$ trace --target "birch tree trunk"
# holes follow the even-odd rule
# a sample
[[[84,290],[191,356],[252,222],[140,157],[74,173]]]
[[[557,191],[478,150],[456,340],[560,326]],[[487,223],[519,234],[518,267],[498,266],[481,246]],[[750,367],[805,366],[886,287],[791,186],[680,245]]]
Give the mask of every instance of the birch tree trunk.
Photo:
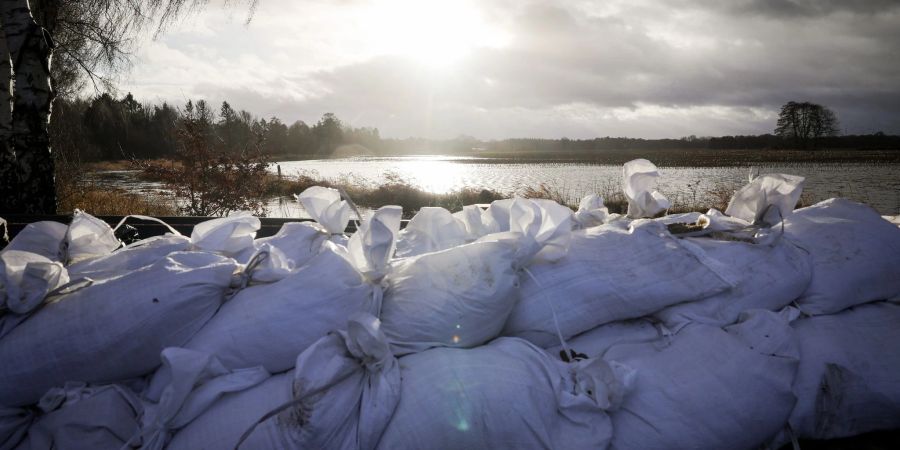
[[[0,0],[0,27],[4,33],[11,60],[13,78],[11,135],[7,146],[12,148],[12,169],[17,186],[9,191],[5,185],[0,199],[0,210],[23,213],[52,214],[56,213],[56,200],[53,159],[50,148],[48,127],[54,93],[51,86],[50,71],[53,43],[49,34],[35,22],[27,0]],[[55,22],[56,0],[49,0],[42,9],[46,18]]]
[[[12,100],[11,95],[12,71],[11,60],[4,33],[0,29],[0,193],[0,211],[11,210],[8,199],[17,191],[18,181],[15,170],[15,157],[11,143],[12,117]]]

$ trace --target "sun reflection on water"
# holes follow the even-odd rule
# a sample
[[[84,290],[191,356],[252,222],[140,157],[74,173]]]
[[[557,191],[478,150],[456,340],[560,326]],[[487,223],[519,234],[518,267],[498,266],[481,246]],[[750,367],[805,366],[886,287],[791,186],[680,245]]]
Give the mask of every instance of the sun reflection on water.
[[[424,159],[420,159],[404,168],[403,172],[406,172],[408,177],[416,180],[416,184],[426,191],[437,194],[444,194],[460,188],[464,184],[463,180],[466,174],[466,165],[447,161]]]

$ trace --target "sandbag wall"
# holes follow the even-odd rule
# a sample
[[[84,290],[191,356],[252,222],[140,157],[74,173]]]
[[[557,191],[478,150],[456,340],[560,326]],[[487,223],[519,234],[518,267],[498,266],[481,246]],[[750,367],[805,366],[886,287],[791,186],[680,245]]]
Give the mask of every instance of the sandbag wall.
[[[69,226],[40,222],[27,227],[0,255],[0,449],[24,448],[324,448],[752,448],[781,445],[791,438],[826,439],[900,427],[900,388],[893,377],[900,369],[900,306],[889,302],[900,298],[900,229],[865,206],[837,198],[792,212],[802,181],[785,176],[762,176],[738,193],[727,211],[646,219],[608,214],[599,196],[586,197],[577,213],[548,200],[509,199],[495,202],[485,211],[470,205],[454,215],[440,208],[423,208],[401,232],[399,207],[383,207],[365,219],[350,238],[342,234],[352,213],[336,191],[315,187],[298,198],[318,223],[288,224],[272,238],[253,239],[259,220],[243,214],[198,224],[191,237],[170,234],[121,248],[108,225],[78,211]],[[624,171],[632,216],[656,214],[669,204],[646,180],[656,175],[655,166],[644,161]],[[702,231],[682,234],[672,224],[687,223]],[[639,174],[641,183],[629,183],[628,174]]]

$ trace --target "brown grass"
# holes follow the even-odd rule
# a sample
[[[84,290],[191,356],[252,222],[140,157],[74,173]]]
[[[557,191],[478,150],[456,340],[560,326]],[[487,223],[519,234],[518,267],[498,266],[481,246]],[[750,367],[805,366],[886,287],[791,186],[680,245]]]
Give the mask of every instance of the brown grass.
[[[71,213],[76,208],[86,211],[94,215],[119,215],[138,214],[154,216],[171,216],[178,215],[173,200],[152,196],[146,196],[127,192],[123,190],[86,184],[67,189],[58,193],[60,202],[58,208],[58,213],[63,214]]]
[[[322,178],[311,174],[302,174],[295,176],[284,176],[280,178],[275,175],[269,175],[267,194],[271,196],[287,196],[299,193],[312,186],[319,186],[343,189],[357,205],[374,209],[384,205],[398,205],[403,207],[405,217],[410,217],[423,207],[432,206],[442,207],[452,211],[461,210],[463,206],[471,204],[483,204],[509,197],[507,194],[485,189],[467,188],[439,194],[425,191],[411,184],[397,175],[388,173],[385,182],[379,185],[373,185],[362,179],[347,177],[334,180]]]
[[[134,161],[130,160],[114,160],[110,161],[99,161],[82,163],[83,168],[87,171],[92,172],[109,171],[130,170],[134,170],[138,169]]]

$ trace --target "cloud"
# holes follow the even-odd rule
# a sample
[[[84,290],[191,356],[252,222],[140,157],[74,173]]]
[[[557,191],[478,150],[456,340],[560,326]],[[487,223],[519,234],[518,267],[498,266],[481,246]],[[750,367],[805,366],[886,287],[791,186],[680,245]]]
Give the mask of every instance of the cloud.
[[[574,138],[613,135],[668,137],[771,132],[779,106],[788,100],[809,100],[835,108],[845,132],[900,131],[900,8],[888,1],[748,0],[728,3],[699,0],[663,2],[644,0],[599,2],[532,0],[490,0],[477,3],[479,20],[505,37],[502,45],[476,45],[446,66],[430,64],[412,53],[394,52],[376,45],[385,24],[371,23],[373,17],[404,22],[378,16],[373,1],[261,1],[250,28],[234,22],[222,11],[211,9],[197,19],[196,32],[187,27],[146,46],[126,87],[145,97],[202,96],[217,102],[221,99],[260,115],[313,122],[327,111],[357,126],[377,126],[384,136],[450,137],[463,134],[486,138],[529,136]]]
[[[845,13],[869,15],[887,12],[897,9],[900,5],[894,0],[737,0],[729,2],[718,2],[711,0],[703,0],[696,3],[703,7],[717,7],[723,10],[738,14],[755,14],[775,18],[794,19],[800,17],[818,17],[841,13]]]

